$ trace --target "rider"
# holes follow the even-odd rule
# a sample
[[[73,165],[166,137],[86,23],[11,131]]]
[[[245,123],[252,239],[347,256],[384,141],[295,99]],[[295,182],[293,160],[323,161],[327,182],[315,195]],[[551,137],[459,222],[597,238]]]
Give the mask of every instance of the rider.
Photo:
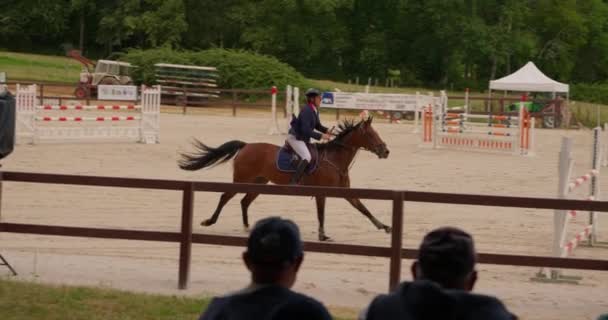
[[[302,176],[311,159],[311,155],[306,144],[310,142],[310,138],[328,140],[332,137],[328,129],[321,124],[319,116],[319,108],[321,101],[321,91],[310,87],[305,94],[307,103],[301,110],[297,118],[292,115],[291,127],[288,133],[287,142],[300,157],[300,161],[297,166],[295,174],[291,178],[290,184],[297,184]],[[315,132],[315,129],[323,133]]]

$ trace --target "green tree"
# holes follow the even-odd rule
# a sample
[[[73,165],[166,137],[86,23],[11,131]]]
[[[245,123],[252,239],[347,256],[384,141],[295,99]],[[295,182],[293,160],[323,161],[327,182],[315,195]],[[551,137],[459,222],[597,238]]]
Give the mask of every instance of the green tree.
[[[84,52],[85,28],[87,21],[87,17],[90,16],[90,13],[95,12],[96,5],[95,1],[91,0],[71,0],[71,10],[74,14],[78,16],[78,26],[79,32],[78,47],[81,52]]]
[[[212,47],[229,48],[238,48],[242,46],[241,37],[243,28],[247,25],[252,24],[250,20],[252,15],[249,8],[253,6],[249,1],[241,0],[225,0],[221,1],[213,0],[185,0],[185,21],[187,24],[187,30],[184,36],[184,46],[188,48],[208,48]]]
[[[195,50],[218,48],[243,49],[274,57],[294,67],[308,77],[339,79],[358,77],[382,78],[398,70],[403,84],[431,86],[440,88],[487,87],[487,81],[506,75],[531,60],[550,76],[566,82],[606,82],[608,75],[608,2],[603,0],[313,0],[46,0],[4,0],[0,12],[0,41],[2,48],[21,51],[62,53],[70,46],[80,47],[91,59],[127,51],[132,48],[159,48]]]
[[[272,55],[310,75],[315,74],[339,73],[344,43],[344,29],[336,18],[336,12],[350,1],[330,0],[311,0],[307,1],[297,0],[288,1],[276,0],[262,0],[255,4],[251,3],[245,5],[235,11],[233,16],[239,16],[244,25],[241,39],[244,47],[262,53]],[[248,14],[250,19],[242,19]]]
[[[187,29],[185,18],[185,8],[182,0],[124,0],[112,2],[103,10],[103,17],[99,24],[99,32],[97,38],[97,42],[104,45],[108,54],[116,47],[121,48],[135,47],[146,48],[161,46],[175,47],[180,45],[182,36]]]
[[[586,43],[579,47],[575,55],[576,58],[571,77],[574,82],[596,82],[605,81],[608,77],[608,4],[600,0],[590,0],[586,1],[581,1],[577,3],[578,9],[584,18],[584,27],[588,30]]]
[[[141,28],[139,31],[145,34],[145,44],[150,47],[163,46],[167,46],[176,47],[180,45],[183,33],[187,30],[187,25],[185,21],[185,8],[182,0],[145,0],[146,7],[150,9],[145,10],[141,16],[141,24],[133,23]],[[133,19],[137,19],[137,17],[129,17]]]
[[[573,70],[577,59],[576,55],[579,50],[588,40],[588,30],[584,23],[584,19],[577,11],[577,1],[573,0],[540,0],[533,3],[533,10],[534,14],[532,18],[533,26],[539,39],[539,47],[540,49],[535,57],[543,69],[552,74],[558,79],[568,81]]]
[[[59,0],[9,0],[3,2],[0,11],[0,38],[2,45],[12,49],[43,52],[48,51],[58,52],[66,39],[65,35],[68,25],[70,13],[70,7],[65,1]]]

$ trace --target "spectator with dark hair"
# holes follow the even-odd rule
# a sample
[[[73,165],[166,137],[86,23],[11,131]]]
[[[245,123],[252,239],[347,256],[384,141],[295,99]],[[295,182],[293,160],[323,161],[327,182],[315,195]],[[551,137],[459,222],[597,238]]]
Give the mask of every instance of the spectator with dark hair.
[[[419,248],[418,259],[412,264],[411,271],[415,281],[402,283],[395,291],[387,295],[379,295],[371,303],[368,308],[361,313],[360,319],[373,320],[389,320],[393,319],[408,320],[435,319],[507,320],[516,319],[499,300],[493,297],[471,293],[477,278],[477,273],[475,269],[476,254],[472,237],[467,233],[459,229],[450,227],[444,227],[432,231],[425,236]]]
[[[303,249],[298,226],[291,221],[275,217],[271,217],[259,221],[252,230],[248,240],[247,249],[243,254],[243,259],[247,268],[251,273],[252,283],[245,289],[223,297],[217,297],[212,300],[207,310],[201,315],[200,320],[213,320],[217,319],[228,320],[255,319],[276,320],[281,319],[324,320],[331,319],[329,312],[322,304],[314,299],[290,290],[296,280],[296,276],[303,260]]]
[[[8,90],[7,86],[4,84],[0,84],[0,159],[3,159],[12,153],[14,149],[15,139],[16,117],[16,101],[13,95]]]

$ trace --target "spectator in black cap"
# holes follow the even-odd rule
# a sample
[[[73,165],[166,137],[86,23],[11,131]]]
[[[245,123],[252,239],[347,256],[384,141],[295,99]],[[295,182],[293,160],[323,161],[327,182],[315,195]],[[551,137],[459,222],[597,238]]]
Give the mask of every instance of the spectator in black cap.
[[[387,295],[378,295],[360,315],[360,319],[373,320],[381,319],[386,320],[396,319],[405,320],[437,319],[504,320],[516,319],[499,300],[493,297],[471,293],[477,278],[477,273],[475,269],[476,255],[472,237],[467,233],[459,229],[450,227],[443,227],[430,232],[424,238],[419,248],[418,259],[412,264],[411,271],[415,281],[402,283],[395,291]]]
[[[275,217],[271,217],[259,221],[252,230],[248,240],[247,249],[243,254],[243,259],[247,268],[251,273],[252,283],[246,288],[230,295],[214,298],[205,312],[201,315],[200,320],[227,319],[231,320],[250,319],[265,319],[269,320],[288,319],[297,319],[322,320],[331,319],[329,312],[321,303],[314,299],[290,290],[295,282],[297,273],[303,260],[303,249],[298,226],[291,221]]]

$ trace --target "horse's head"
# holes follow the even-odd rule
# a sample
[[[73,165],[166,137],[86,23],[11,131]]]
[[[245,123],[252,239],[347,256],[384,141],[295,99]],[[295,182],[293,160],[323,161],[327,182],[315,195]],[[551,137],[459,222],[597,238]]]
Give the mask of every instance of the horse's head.
[[[369,116],[369,118],[360,122],[353,131],[349,144],[354,147],[362,148],[371,152],[375,154],[380,158],[387,158],[389,154],[389,151],[384,141],[380,137],[376,130],[372,126],[372,122],[373,118]]]

